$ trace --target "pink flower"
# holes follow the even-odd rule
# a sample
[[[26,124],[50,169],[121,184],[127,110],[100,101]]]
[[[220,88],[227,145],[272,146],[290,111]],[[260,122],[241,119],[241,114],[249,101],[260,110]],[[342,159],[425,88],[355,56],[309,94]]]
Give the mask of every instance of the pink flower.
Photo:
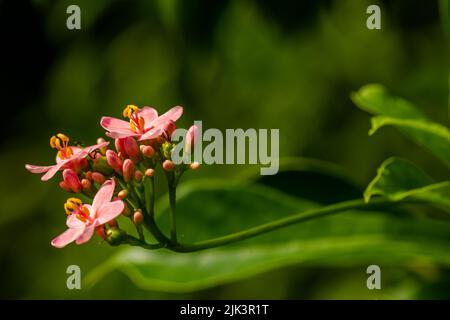
[[[95,229],[114,219],[121,214],[124,209],[124,203],[120,200],[111,201],[115,187],[115,181],[112,179],[105,182],[95,196],[92,205],[82,204],[81,201],[75,198],[70,198],[65,205],[66,212],[68,215],[66,224],[67,223],[68,229],[64,232],[52,240],[51,243],[54,247],[61,248],[74,241],[78,244],[82,244],[88,241],[92,236]]]
[[[27,164],[24,166],[27,170],[33,173],[45,173],[40,180],[45,181],[50,179],[60,170],[68,168],[74,169],[76,171],[83,162],[84,158],[90,153],[95,150],[107,146],[110,142],[105,142],[84,148],[81,148],[68,145],[69,140],[64,134],[59,134],[50,138],[50,143],[51,147],[57,149],[58,151],[56,158],[56,164],[48,166],[39,166]]]
[[[102,117],[100,122],[102,127],[107,131],[106,135],[113,138],[137,137],[140,141],[158,138],[160,136],[166,131],[172,128],[174,122],[180,118],[183,112],[183,108],[179,106],[174,107],[162,115],[158,117],[157,111],[153,108],[149,107],[144,107],[141,109],[133,105],[128,105],[123,112],[124,117],[129,118],[130,122],[111,117]]]

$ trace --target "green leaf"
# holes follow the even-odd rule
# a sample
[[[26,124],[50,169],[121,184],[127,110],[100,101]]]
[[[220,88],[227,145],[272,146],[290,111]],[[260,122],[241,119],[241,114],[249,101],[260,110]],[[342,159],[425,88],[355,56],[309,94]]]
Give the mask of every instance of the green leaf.
[[[425,172],[408,161],[392,157],[383,162],[378,171],[377,175],[374,179],[368,186],[364,193],[364,198],[367,203],[372,197],[377,195],[385,197],[393,201],[399,201],[408,198],[415,199],[440,206],[450,211],[450,181],[435,183],[432,178],[428,176]]]
[[[450,132],[447,127],[429,120],[409,102],[400,98],[393,97],[387,93],[383,86],[371,84],[363,87],[358,92],[351,95],[352,99],[358,107],[373,114],[378,115],[372,119],[372,127],[368,134],[372,135],[380,128],[386,126],[393,126],[399,129],[411,139],[421,146],[428,149],[450,167]]]
[[[347,212],[314,220],[280,229],[254,238],[218,248],[192,253],[175,253],[167,250],[149,251],[137,248],[125,249],[91,272],[86,279],[87,284],[91,285],[99,280],[112,270],[119,270],[126,274],[140,288],[152,290],[174,292],[185,292],[208,288],[248,277],[277,268],[297,264],[317,266],[362,266],[372,262],[401,265],[419,260],[450,265],[448,250],[450,243],[450,224],[425,220],[402,219],[394,216],[375,212]],[[184,185],[180,188],[178,206],[178,224],[180,232],[180,241],[188,243],[207,239],[234,232],[311,208],[317,207],[314,203],[293,198],[267,187],[205,182]],[[162,207],[165,217],[168,212]]]

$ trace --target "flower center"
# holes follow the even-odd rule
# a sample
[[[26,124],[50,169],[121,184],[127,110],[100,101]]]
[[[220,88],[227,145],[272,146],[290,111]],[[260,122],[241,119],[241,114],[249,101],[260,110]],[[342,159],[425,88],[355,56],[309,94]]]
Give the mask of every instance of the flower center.
[[[73,154],[71,147],[68,145],[69,141],[69,138],[65,135],[59,132],[56,136],[52,136],[50,139],[50,146],[55,149],[58,150],[58,154],[59,158],[63,159],[67,159],[71,157]]]
[[[130,119],[130,127],[134,132],[139,133],[143,133],[144,129],[145,121],[143,117],[139,116],[140,109],[137,106],[133,105],[128,105],[123,111],[123,116]]]
[[[71,215],[75,214],[76,218],[85,223],[87,222],[91,222],[92,221],[88,208],[84,206],[81,200],[77,198],[69,198],[64,205],[64,209],[67,215]]]

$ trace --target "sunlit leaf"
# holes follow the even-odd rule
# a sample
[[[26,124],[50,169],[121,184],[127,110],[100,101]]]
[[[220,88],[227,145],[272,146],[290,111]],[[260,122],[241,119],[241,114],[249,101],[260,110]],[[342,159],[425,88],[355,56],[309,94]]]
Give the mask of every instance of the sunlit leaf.
[[[383,163],[378,170],[377,175],[364,192],[364,198],[368,203],[373,196],[382,196],[394,201],[399,201],[408,198],[424,201],[430,204],[435,204],[443,207],[450,211],[450,181],[446,181],[437,183],[423,171],[408,161],[395,158],[390,158]]]

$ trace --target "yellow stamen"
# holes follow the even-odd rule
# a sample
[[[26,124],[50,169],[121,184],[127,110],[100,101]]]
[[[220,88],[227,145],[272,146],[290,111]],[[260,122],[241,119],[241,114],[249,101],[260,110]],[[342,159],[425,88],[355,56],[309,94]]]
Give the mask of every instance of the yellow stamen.
[[[64,205],[64,209],[67,215],[69,215],[71,214],[82,205],[82,201],[80,199],[76,198],[69,198]]]
[[[125,109],[123,111],[123,116],[130,119],[134,112],[139,112],[140,110],[137,106],[133,105],[127,105]]]

